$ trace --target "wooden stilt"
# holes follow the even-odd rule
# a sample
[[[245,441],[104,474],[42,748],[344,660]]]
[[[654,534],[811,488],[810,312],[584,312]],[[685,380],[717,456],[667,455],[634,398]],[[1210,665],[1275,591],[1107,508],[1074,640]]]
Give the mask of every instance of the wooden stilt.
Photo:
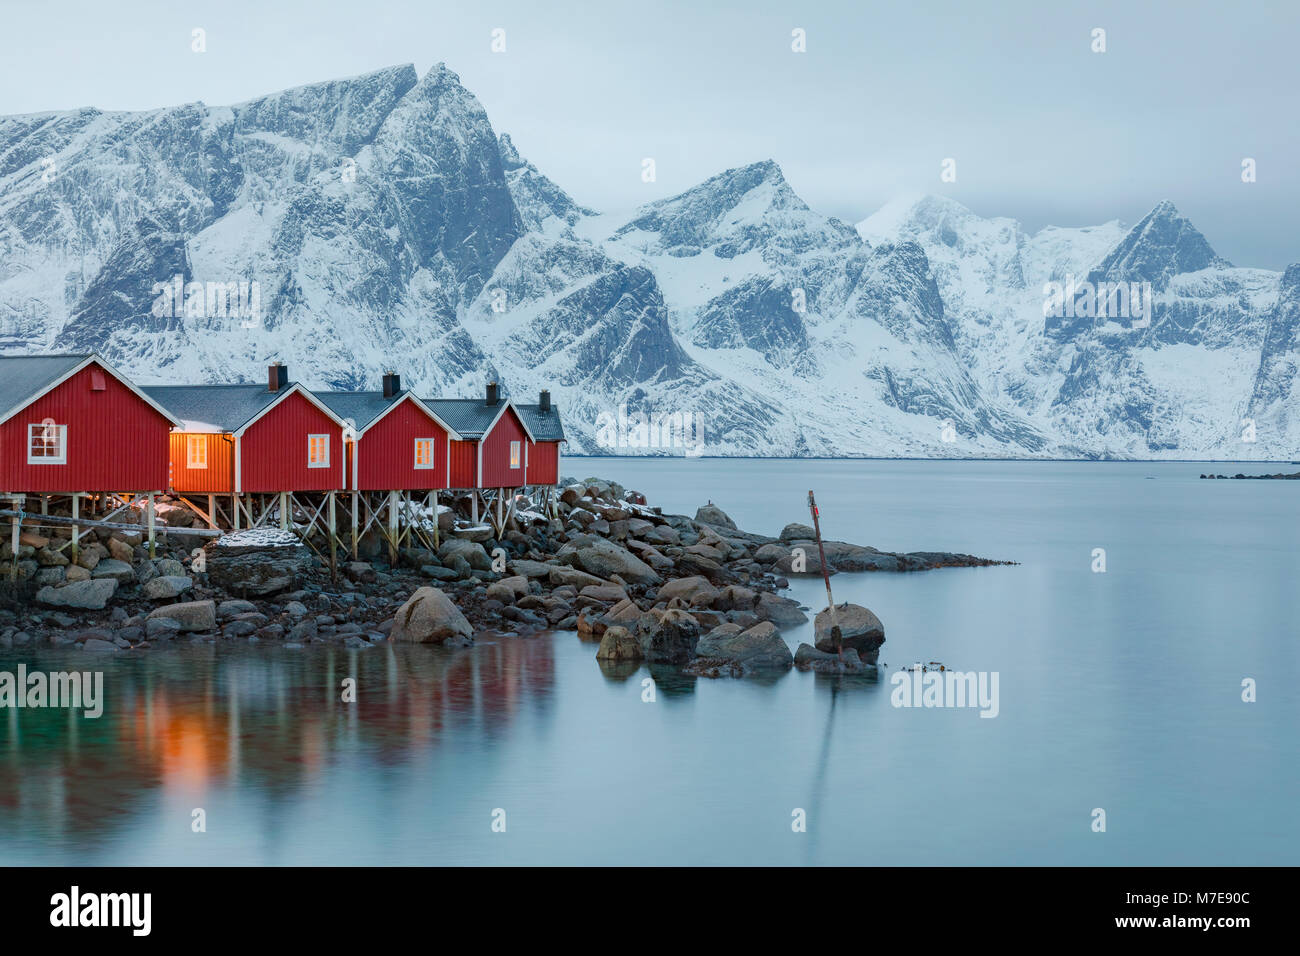
[[[337,582],[337,546],[336,501],[334,491],[328,491],[328,526],[330,561],[331,582]]]
[[[397,563],[398,527],[398,491],[389,491],[388,496],[387,513],[388,523],[388,538],[390,566],[396,567]]]
[[[476,489],[471,492],[471,519],[473,524],[477,525],[479,521],[478,504],[478,491]]]
[[[70,547],[71,559],[74,564],[79,560],[79,548],[80,528],[75,524],[73,524],[71,530],[71,543]],[[79,518],[80,495],[73,493],[71,500],[71,514],[74,522]],[[43,499],[43,515],[47,510],[45,506],[46,502]]]
[[[289,525],[289,516],[288,493],[283,491],[279,493],[279,507],[280,529],[283,531],[288,531]]]
[[[156,556],[155,508],[155,492],[149,492],[147,496],[146,515],[147,522],[148,550],[150,560],[154,560]]]
[[[217,528],[216,517],[217,512],[216,497],[214,494],[208,494],[208,523],[210,528]]]
[[[232,493],[231,497],[232,517],[232,531],[240,531],[240,508],[239,495]]]
[[[11,508],[14,513],[10,518],[11,528],[11,541],[12,559],[9,576],[11,582],[16,581],[18,570],[18,556],[20,545],[20,528],[21,520],[18,515],[22,508],[24,498],[20,496],[13,496],[10,500]]]

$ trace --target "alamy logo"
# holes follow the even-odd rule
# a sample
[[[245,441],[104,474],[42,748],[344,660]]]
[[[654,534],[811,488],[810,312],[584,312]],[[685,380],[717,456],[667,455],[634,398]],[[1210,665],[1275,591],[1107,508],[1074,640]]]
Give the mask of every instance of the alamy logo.
[[[16,672],[0,671],[0,708],[57,708],[84,709],[84,718],[98,719],[103,713],[103,672],[28,672],[25,664],[19,664]]]
[[[1131,328],[1146,328],[1150,326],[1153,304],[1153,292],[1150,282],[1079,282],[1073,274],[1066,276],[1065,282],[1049,281],[1043,287],[1044,301],[1043,316],[1056,318],[1069,317],[1132,319]]]
[[[242,328],[254,328],[261,324],[262,312],[260,283],[256,280],[192,282],[186,283],[178,273],[168,282],[156,282],[151,291],[155,297],[150,313],[157,318],[180,318],[239,319]]]
[[[596,419],[596,443],[606,449],[645,449],[682,450],[687,457],[697,457],[703,454],[706,440],[706,418],[702,415],[692,411],[648,414],[640,411],[630,413],[624,403],[618,407],[616,413],[601,412]]]
[[[898,671],[892,677],[891,705],[897,708],[979,708],[981,718],[994,718],[1000,713],[999,688],[999,672],[961,672],[918,665]]]
[[[58,893],[51,897],[50,925],[56,927],[130,927],[135,936],[149,936],[151,929],[151,893],[81,893],[78,886],[73,885],[69,893]]]

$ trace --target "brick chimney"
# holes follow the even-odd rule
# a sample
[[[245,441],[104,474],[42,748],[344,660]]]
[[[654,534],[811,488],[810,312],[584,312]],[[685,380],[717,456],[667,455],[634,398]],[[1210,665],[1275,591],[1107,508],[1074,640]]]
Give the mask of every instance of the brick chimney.
[[[288,378],[287,367],[279,361],[274,361],[268,368],[268,390],[275,393],[288,385]]]
[[[496,381],[487,382],[486,389],[485,405],[490,406],[494,406],[498,404],[499,400],[499,387]]]
[[[385,399],[390,399],[401,393],[401,386],[400,375],[394,371],[386,371],[383,376],[383,395]]]

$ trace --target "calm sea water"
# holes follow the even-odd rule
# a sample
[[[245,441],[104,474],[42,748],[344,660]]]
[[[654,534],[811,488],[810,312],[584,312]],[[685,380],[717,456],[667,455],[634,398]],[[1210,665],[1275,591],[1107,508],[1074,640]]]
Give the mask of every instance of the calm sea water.
[[[565,471],[614,477],[667,509],[690,513],[710,497],[746,529],[775,534],[788,521],[806,521],[805,491],[816,489],[827,536],[894,550],[955,550],[1021,562],[1014,567],[834,577],[835,597],[872,607],[887,628],[879,680],[790,673],[772,681],[685,679],[658,672],[654,703],[642,702],[644,670],[609,672],[573,633],[496,641],[458,652],[433,648],[301,649],[213,645],[117,656],[104,663],[108,705],[99,721],[54,711],[0,711],[0,864],[516,864],[1298,864],[1300,763],[1297,759],[1300,483],[1198,481],[1203,464],[892,462],[566,459]],[[974,709],[893,708],[889,678],[901,665],[934,659],[960,670],[999,672],[1000,715],[983,720]],[[793,596],[820,608],[821,582],[798,581]],[[43,654],[42,670],[86,663],[87,657]],[[339,702],[341,681],[357,678],[357,703]],[[1258,701],[1242,702],[1242,679],[1256,680]],[[0,671],[32,658],[0,651]],[[1093,808],[1106,810],[1106,833],[1092,832]],[[1095,548],[1105,548],[1106,573],[1093,573]],[[807,832],[792,832],[794,810],[805,811]],[[204,810],[207,832],[192,831],[194,809]],[[808,627],[785,634],[792,647],[810,636]],[[1258,468],[1216,464],[1218,472]]]

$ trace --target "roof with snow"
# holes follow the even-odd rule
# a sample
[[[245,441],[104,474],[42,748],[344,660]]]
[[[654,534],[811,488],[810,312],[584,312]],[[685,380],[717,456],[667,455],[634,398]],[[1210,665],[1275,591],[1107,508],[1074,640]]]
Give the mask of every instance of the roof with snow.
[[[272,393],[265,384],[163,386],[143,386],[140,390],[173,414],[182,424],[182,430],[192,432],[234,432],[290,389],[294,383],[290,383],[283,388]]]
[[[0,414],[6,417],[30,403],[35,395],[70,372],[91,357],[91,353],[29,356],[0,356]]]

